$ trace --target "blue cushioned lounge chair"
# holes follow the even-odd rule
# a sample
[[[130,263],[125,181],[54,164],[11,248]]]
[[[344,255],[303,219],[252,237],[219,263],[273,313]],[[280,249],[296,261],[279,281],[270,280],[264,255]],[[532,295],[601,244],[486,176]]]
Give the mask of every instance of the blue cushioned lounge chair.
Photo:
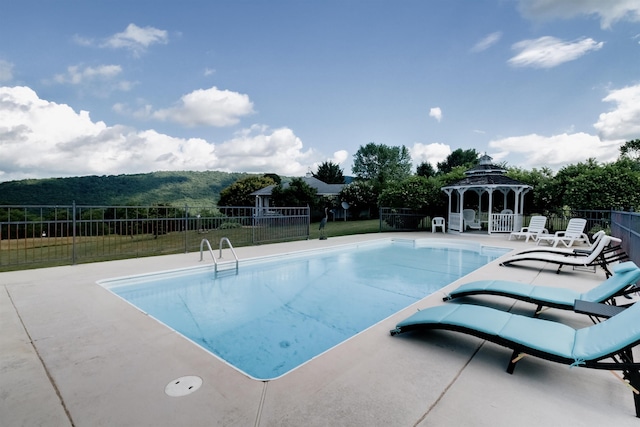
[[[640,363],[634,362],[632,350],[640,341],[640,304],[636,304],[616,315],[599,323],[577,330],[564,324],[541,319],[514,314],[483,306],[451,303],[429,308],[419,311],[401,322],[390,333],[394,335],[415,330],[442,329],[466,333],[514,350],[506,371],[512,374],[517,362],[526,354],[555,362],[575,366],[616,371],[621,371],[623,379],[634,391],[634,400],[636,411],[636,416],[640,417],[640,395],[636,393],[640,388]]]
[[[640,279],[640,269],[633,261],[628,261],[617,264],[612,268],[614,274],[599,285],[586,292],[579,292],[571,289],[545,286],[538,286],[517,282],[498,280],[491,280],[475,281],[461,285],[446,296],[443,300],[448,301],[456,298],[477,295],[494,295],[508,297],[538,305],[537,313],[544,307],[550,307],[569,310],[574,309],[574,300],[581,300],[598,303],[613,303],[614,297],[629,294],[628,290],[635,291],[639,290],[633,285]]]

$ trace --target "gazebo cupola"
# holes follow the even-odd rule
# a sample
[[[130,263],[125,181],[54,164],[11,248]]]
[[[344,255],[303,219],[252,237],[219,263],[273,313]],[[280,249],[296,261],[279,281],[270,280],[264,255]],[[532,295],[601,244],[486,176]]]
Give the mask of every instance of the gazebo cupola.
[[[492,163],[492,158],[485,154],[479,160],[479,164],[465,172],[465,178],[447,186],[440,188],[449,196],[448,213],[449,230],[463,232],[469,228],[479,230],[486,229],[489,234],[493,232],[509,232],[521,229],[524,206],[524,197],[533,187],[506,176],[506,169]]]

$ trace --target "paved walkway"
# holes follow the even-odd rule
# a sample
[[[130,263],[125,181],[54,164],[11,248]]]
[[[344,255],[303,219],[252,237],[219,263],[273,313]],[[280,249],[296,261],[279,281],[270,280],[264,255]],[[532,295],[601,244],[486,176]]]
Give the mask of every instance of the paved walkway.
[[[637,426],[631,391],[609,372],[572,368],[529,357],[519,362],[513,376],[505,372],[511,350],[461,334],[442,331],[391,337],[388,331],[418,308],[440,304],[444,290],[405,309],[279,379],[265,382],[253,381],[95,284],[100,279],[199,265],[199,253],[176,255],[15,272],[0,273],[0,424],[4,426],[408,426],[472,425],[476,426],[593,425]],[[531,268],[501,267],[495,261],[450,286],[472,280],[499,278],[530,283],[587,289],[604,280],[604,273],[567,270],[556,276],[554,267],[531,263]],[[284,253],[377,238],[387,238],[395,236],[387,233],[241,248],[235,249],[241,259],[267,254]],[[495,246],[522,248],[532,243],[509,242],[505,236],[449,235],[425,233],[402,233],[401,238],[441,238],[477,241]],[[173,380],[190,374],[204,379],[200,389],[186,397],[169,397],[164,387]],[[591,324],[584,316],[549,309],[543,316],[579,327]],[[495,297],[482,300],[503,309],[531,314],[533,306]]]

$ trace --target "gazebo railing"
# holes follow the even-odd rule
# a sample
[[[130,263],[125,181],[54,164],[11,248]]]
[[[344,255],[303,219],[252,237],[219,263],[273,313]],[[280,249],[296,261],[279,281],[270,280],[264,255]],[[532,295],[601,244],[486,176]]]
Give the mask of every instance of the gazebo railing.
[[[499,214],[491,214],[491,220],[489,223],[490,227],[489,232],[490,233],[510,232],[520,230],[522,223],[522,215],[512,214]]]
[[[462,231],[464,230],[459,230],[460,226],[461,218],[461,214],[456,212],[451,212],[449,213],[448,222],[448,229],[456,231]]]
[[[488,233],[509,233],[513,231],[518,231],[521,229],[523,221],[523,215],[513,214],[500,214],[502,213],[491,214],[490,221],[488,221],[488,216],[485,212],[484,217],[487,219],[481,220],[482,225],[488,227]],[[461,217],[461,214],[456,212],[450,212],[448,219],[448,228],[454,231],[463,232],[466,230],[459,230]],[[464,221],[462,221],[463,225],[464,228]]]

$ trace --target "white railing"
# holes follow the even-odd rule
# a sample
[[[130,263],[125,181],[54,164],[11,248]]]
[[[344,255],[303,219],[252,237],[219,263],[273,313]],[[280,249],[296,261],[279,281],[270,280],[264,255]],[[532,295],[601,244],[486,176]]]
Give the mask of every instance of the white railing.
[[[448,223],[448,227],[450,230],[459,231],[459,232],[464,231],[459,229],[460,225],[461,213],[451,212],[449,214]]]
[[[490,223],[491,227],[490,232],[510,232],[514,231],[515,214],[492,214]]]

